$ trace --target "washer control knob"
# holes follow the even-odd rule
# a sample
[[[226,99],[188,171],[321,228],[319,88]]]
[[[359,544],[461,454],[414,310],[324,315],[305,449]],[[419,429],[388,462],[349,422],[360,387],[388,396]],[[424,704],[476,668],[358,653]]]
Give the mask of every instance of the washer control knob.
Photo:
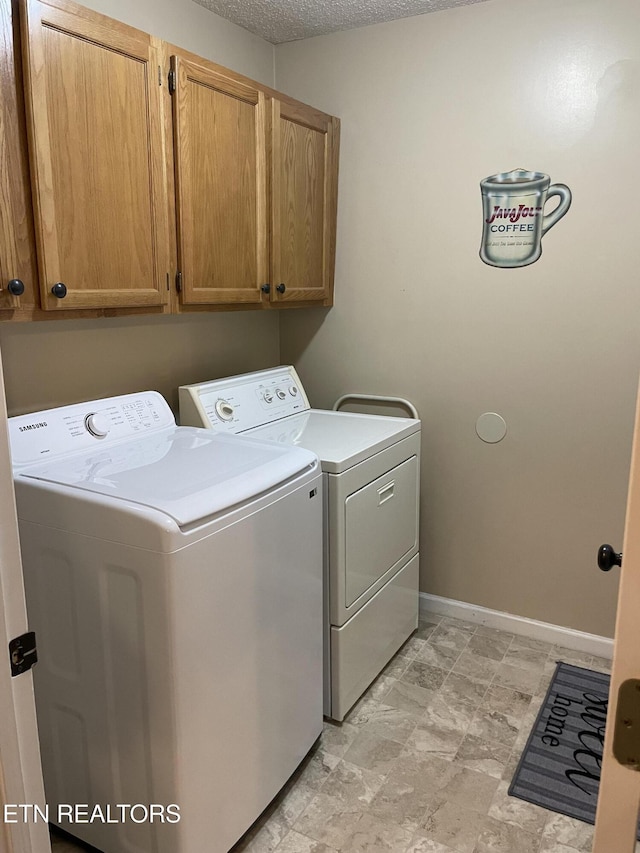
[[[223,399],[219,399],[215,405],[215,410],[219,418],[224,421],[232,421],[234,414],[234,408],[232,404]]]
[[[286,394],[283,390],[278,388],[277,390],[276,388],[276,393],[277,397],[281,400],[283,400],[286,398]]]
[[[273,396],[272,392],[268,391],[265,391],[263,395],[263,400],[268,404],[272,402],[273,400]]]
[[[110,423],[107,417],[99,413],[91,413],[85,416],[85,426],[88,432],[95,437],[102,438],[106,436],[110,429]]]
[[[298,392],[298,390],[296,386],[294,385],[290,387],[289,390],[290,395],[294,397],[297,396]]]

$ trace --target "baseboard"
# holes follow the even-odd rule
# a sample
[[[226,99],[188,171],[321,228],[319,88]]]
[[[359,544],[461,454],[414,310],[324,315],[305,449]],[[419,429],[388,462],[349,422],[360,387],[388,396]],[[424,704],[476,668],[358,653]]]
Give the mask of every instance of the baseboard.
[[[421,592],[420,597],[420,618],[427,618],[431,614],[446,616],[532,638],[600,657],[611,659],[613,655],[613,643],[612,639],[575,630],[560,626],[506,613],[467,603]]]

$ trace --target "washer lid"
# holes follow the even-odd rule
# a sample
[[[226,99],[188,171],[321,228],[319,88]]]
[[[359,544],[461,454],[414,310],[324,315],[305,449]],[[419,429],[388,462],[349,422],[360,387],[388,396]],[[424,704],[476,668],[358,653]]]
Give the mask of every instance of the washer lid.
[[[157,434],[80,454],[48,464],[29,466],[16,473],[16,478],[58,484],[107,496],[115,500],[125,500],[164,512],[180,525],[184,526],[239,504],[282,483],[315,463],[317,458],[307,450],[264,443],[251,438],[220,434],[200,428],[174,427]]]
[[[246,431],[241,435],[302,447],[315,453],[320,459],[323,471],[330,473],[340,473],[421,429],[421,420],[413,419],[330,411],[312,409],[304,413],[287,417],[270,425],[259,427]]]

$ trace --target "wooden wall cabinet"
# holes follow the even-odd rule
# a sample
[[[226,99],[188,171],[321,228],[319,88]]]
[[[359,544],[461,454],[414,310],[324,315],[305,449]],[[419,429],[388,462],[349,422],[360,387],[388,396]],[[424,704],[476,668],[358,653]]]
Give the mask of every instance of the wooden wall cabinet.
[[[179,278],[181,285],[180,300],[183,305],[247,304],[260,305],[262,298],[261,288],[268,278],[267,188],[265,94],[257,88],[174,54],[171,59],[173,88],[174,143]]]
[[[331,305],[333,296],[339,121],[233,72],[67,0],[0,0],[0,63],[6,92],[0,108],[0,318],[95,316],[106,314]],[[15,297],[7,286],[15,278],[24,282],[24,295]]]
[[[42,309],[159,307],[168,303],[169,235],[162,106],[159,81],[159,49],[150,36],[62,0],[25,0],[22,4],[26,95],[36,232]]]
[[[271,264],[272,296],[276,302],[292,305],[302,302],[314,302],[326,305],[332,305],[337,191],[337,159],[339,124],[337,119],[300,104],[293,104],[274,98],[272,102],[271,141]]]
[[[283,306],[332,304],[335,245],[339,120],[293,100],[198,57],[176,50],[171,58],[174,89],[173,100],[178,261],[181,277],[180,306],[209,304]]]
[[[37,302],[37,271],[35,261],[33,224],[31,209],[30,187],[22,83],[19,24],[17,0],[0,0],[0,78],[4,84],[0,107],[0,320],[30,316]],[[9,282],[20,282],[12,287],[15,291],[24,290],[21,294],[11,292]]]

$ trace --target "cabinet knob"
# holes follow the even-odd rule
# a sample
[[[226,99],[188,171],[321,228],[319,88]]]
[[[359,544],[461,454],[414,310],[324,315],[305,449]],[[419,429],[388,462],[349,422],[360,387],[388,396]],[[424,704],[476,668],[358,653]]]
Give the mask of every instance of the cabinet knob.
[[[23,294],[25,289],[25,286],[22,280],[18,279],[13,279],[9,281],[7,286],[10,293],[15,296],[19,296]]]
[[[64,298],[67,294],[67,288],[65,284],[61,282],[57,282],[59,283],[54,284],[51,289],[51,293],[56,297],[60,299]]]
[[[286,289],[286,287],[284,283],[281,283],[276,286],[276,290],[280,293],[284,293]]]
[[[261,291],[266,294],[270,293],[271,287],[270,283],[266,283],[261,286]]]

